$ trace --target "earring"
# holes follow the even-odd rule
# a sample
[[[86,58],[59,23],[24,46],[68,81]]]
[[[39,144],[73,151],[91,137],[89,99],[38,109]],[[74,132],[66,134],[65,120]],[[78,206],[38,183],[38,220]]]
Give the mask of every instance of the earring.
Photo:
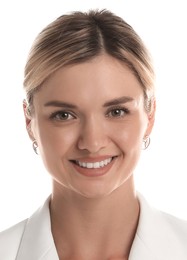
[[[143,150],[145,150],[149,147],[150,143],[151,140],[149,136],[145,136],[145,138],[143,140]]]
[[[32,145],[33,147],[34,152],[38,155],[38,145],[36,140],[34,140]]]

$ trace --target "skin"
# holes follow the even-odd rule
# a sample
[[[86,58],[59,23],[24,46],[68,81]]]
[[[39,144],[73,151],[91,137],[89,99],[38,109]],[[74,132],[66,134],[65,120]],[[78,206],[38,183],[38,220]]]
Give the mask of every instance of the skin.
[[[24,105],[27,130],[31,139],[37,141],[39,148],[39,152],[46,168],[52,176],[53,188],[50,207],[53,236],[60,259],[87,259],[91,260],[110,259],[128,259],[130,250],[137,227],[139,212],[139,205],[134,187],[133,172],[138,161],[142,148],[142,141],[145,136],[150,135],[154,122],[154,111],[148,115],[144,108],[144,101],[142,88],[133,73],[121,62],[107,55],[101,55],[87,62],[65,67],[59,70],[46,81],[38,92],[34,93],[34,112],[30,118],[26,113],[26,107]],[[75,161],[82,163],[96,163],[108,159],[112,161],[106,166],[94,169],[86,169],[77,165]]]

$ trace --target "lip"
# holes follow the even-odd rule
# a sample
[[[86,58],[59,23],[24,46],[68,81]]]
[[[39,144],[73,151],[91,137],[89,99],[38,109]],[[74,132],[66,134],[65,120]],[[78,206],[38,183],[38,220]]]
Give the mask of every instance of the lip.
[[[110,158],[112,158],[112,161],[106,165],[100,168],[84,168],[75,163],[75,160],[71,160],[69,161],[73,164],[72,165],[77,172],[84,176],[91,177],[99,177],[105,175],[112,167],[114,163],[117,156],[99,156],[101,157],[93,158],[85,158],[77,159],[76,161],[88,163],[91,163],[100,162]]]

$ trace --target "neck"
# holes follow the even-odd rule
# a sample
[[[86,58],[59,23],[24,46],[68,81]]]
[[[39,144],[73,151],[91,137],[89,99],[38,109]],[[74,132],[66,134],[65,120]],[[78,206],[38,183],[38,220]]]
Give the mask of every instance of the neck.
[[[126,183],[114,191],[109,195],[101,198],[91,199],[86,198],[72,192],[62,189],[60,193],[56,192],[55,188],[52,196],[50,209],[51,211],[51,215],[52,231],[57,249],[57,251],[62,251],[61,255],[66,251],[69,256],[73,254],[68,248],[74,248],[76,255],[80,254],[80,259],[93,259],[89,256],[89,252],[94,252],[98,251],[101,256],[103,250],[106,255],[129,255],[131,245],[136,231],[139,213],[139,204],[134,189],[132,180],[130,178]],[[85,252],[85,247],[87,250],[87,256],[83,257],[82,252]],[[65,247],[62,249],[62,244]]]

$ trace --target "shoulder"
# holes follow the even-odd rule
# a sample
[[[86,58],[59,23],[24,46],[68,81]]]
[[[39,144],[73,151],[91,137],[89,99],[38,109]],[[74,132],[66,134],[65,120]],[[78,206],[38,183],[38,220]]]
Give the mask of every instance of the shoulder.
[[[55,249],[53,238],[51,232],[50,219],[49,208],[49,204],[50,196],[42,206],[37,209],[29,218],[24,220],[0,233],[0,260],[13,260],[17,259],[21,260],[30,259],[40,259],[43,254],[50,254],[53,248],[53,255],[55,255]],[[47,259],[57,259],[55,258],[44,258]]]
[[[159,211],[156,214],[160,224],[163,229],[163,235],[165,231],[166,235],[168,231],[169,234],[170,232],[171,237],[173,237],[177,238],[177,241],[180,242],[181,246],[183,243],[187,249],[187,221],[176,217],[167,213]]]
[[[161,225],[157,226],[159,231],[159,227],[163,227],[164,225],[165,229],[161,231],[169,231],[169,230],[177,234],[179,234],[183,237],[184,234],[186,238],[187,232],[187,220],[181,219],[174,216],[165,212],[159,210],[149,205],[149,204],[142,195],[138,194],[138,196],[140,204],[140,210],[141,208],[140,215],[140,219],[144,224],[144,222],[153,224],[153,222],[154,222]]]
[[[27,221],[28,220],[25,220],[1,232],[0,233],[0,259],[13,260],[15,259],[24,231]]]
[[[184,232],[187,232],[187,220],[179,218],[167,213],[162,211],[158,211],[160,216],[166,221],[167,221],[168,225],[170,225],[180,229],[182,228]]]
[[[183,220],[164,212],[158,210],[150,206],[144,198],[140,195],[138,195],[140,203],[140,216],[138,228],[137,232],[139,237],[150,250],[156,252],[156,255],[160,256],[160,254],[166,258],[164,259],[186,259],[187,251],[187,221]]]

